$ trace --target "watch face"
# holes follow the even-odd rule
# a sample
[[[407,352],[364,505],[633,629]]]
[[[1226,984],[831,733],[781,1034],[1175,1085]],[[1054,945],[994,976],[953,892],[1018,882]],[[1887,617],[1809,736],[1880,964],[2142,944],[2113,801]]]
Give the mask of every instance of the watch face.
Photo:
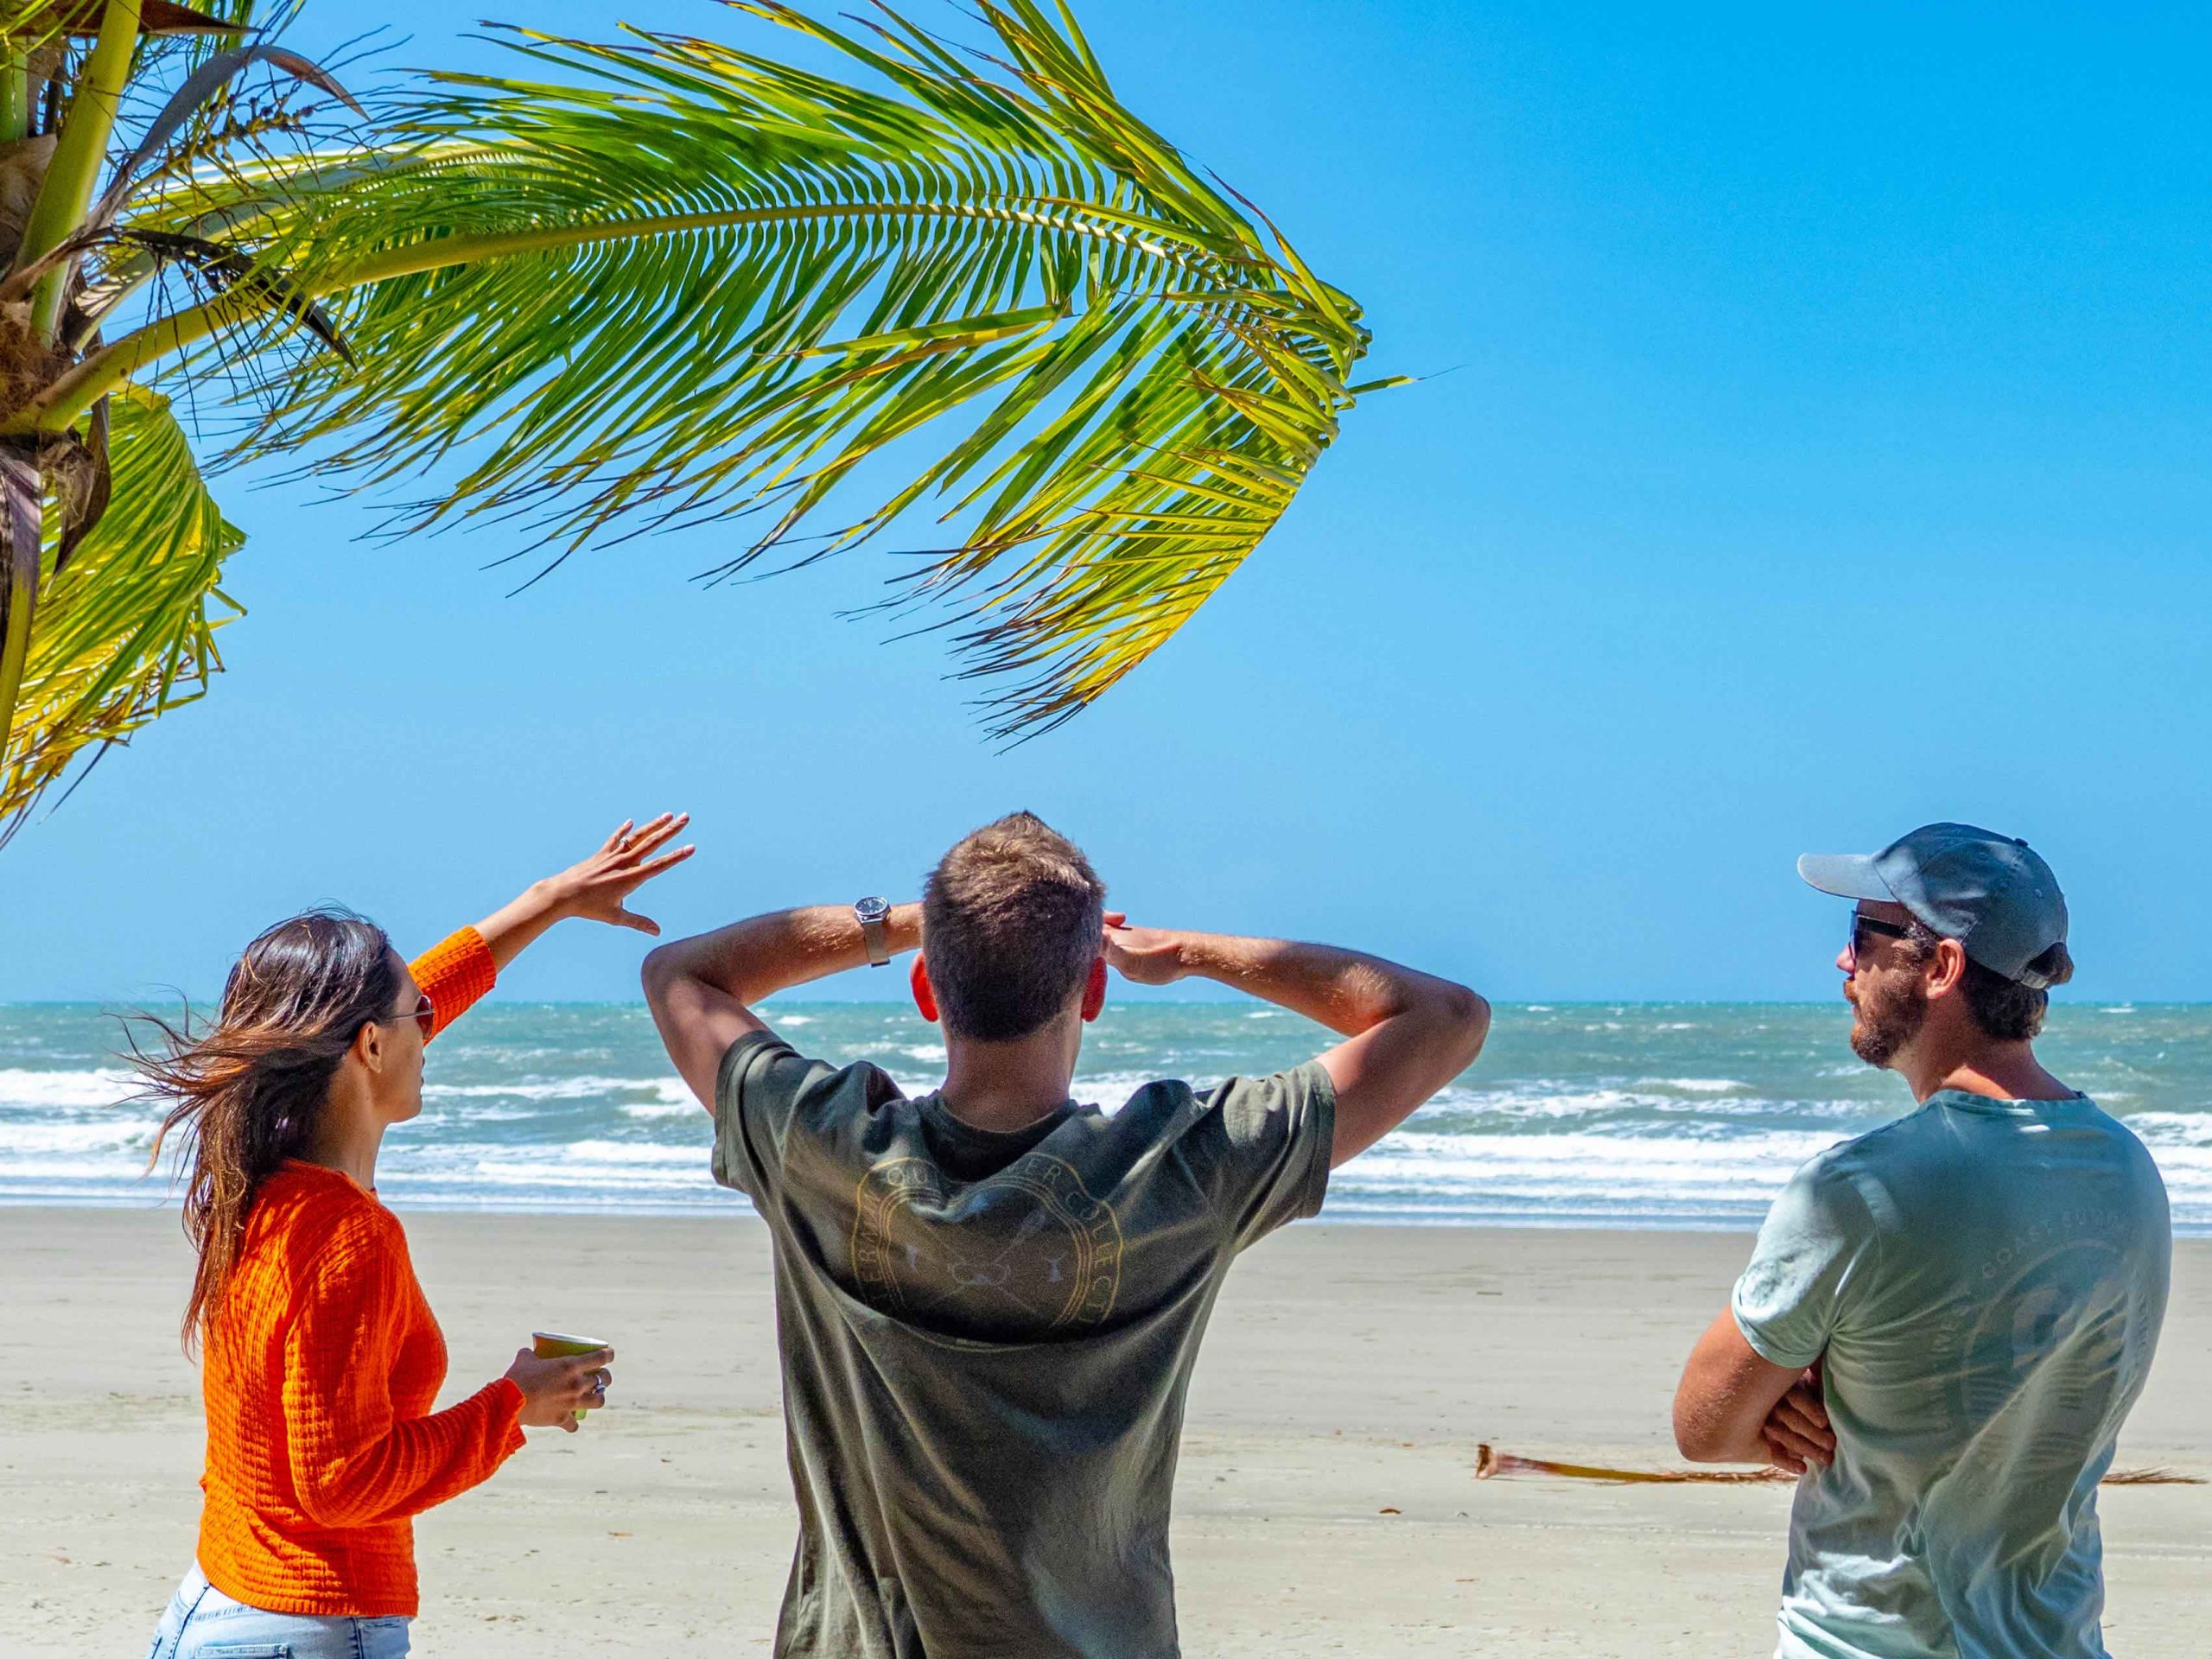
[[[887,916],[890,907],[887,899],[878,895],[861,899],[855,902],[855,910],[863,921],[880,919]]]

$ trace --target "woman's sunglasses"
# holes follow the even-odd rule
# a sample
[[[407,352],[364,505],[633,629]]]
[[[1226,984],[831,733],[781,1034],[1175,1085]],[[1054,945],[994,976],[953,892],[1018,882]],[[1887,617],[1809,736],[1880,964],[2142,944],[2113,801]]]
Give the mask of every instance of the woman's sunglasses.
[[[427,993],[421,993],[414,1007],[410,1012],[389,1015],[381,1023],[395,1023],[410,1017],[416,1021],[425,1044],[433,1038],[435,1028],[435,1013],[434,1005]]]

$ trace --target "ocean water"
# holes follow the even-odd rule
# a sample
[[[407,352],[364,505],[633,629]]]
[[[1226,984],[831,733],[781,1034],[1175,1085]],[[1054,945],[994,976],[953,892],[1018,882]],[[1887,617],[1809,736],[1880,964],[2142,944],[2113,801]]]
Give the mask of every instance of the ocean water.
[[[1825,1005],[1560,1004],[1498,1007],[1491,1045],[1477,1065],[1382,1143],[1333,1176],[1326,1216],[1343,1220],[1749,1228],[1795,1166],[1821,1148],[1910,1109],[1901,1082],[1859,1064],[1846,1045],[1847,1010]],[[480,1007],[439,1040],[427,1059],[424,1115],[389,1136],[379,1166],[380,1193],[403,1207],[680,1212],[744,1203],[710,1182],[708,1119],[672,1074],[641,1006],[493,1004]],[[169,1192],[166,1172],[145,1173],[158,1110],[130,1101],[118,1023],[92,1006],[0,1006],[0,1202],[159,1205]],[[2069,1006],[2056,1009],[2038,1052],[2053,1070],[2129,1122],[2156,1155],[2183,1230],[2212,1232],[2212,1005]],[[1150,1077],[1177,1075],[1200,1083],[1307,1059],[1332,1039],[1300,1018],[1253,1004],[1154,1004],[1110,1008],[1088,1035],[1076,1094],[1111,1109]],[[938,1033],[906,1008],[883,1005],[781,1003],[772,1012],[779,1031],[807,1052],[880,1064],[912,1093],[940,1080],[944,1054]]]

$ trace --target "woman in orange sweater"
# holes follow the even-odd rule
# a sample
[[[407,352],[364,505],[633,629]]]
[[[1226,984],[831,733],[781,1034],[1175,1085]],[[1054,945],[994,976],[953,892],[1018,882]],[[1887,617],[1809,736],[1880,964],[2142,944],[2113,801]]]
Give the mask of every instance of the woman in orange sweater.
[[[423,1046],[493,986],[499,969],[563,916],[659,931],[624,906],[637,887],[689,855],[690,848],[661,853],[687,820],[667,814],[639,829],[626,823],[592,856],[407,963],[375,925],[341,911],[314,911],[273,926],[250,944],[230,975],[216,1023],[196,1034],[162,1026],[162,1052],[139,1058],[152,1092],[174,1103],[162,1130],[189,1143],[184,1222],[200,1258],[183,1326],[202,1346],[207,1449],[197,1560],[160,1624],[151,1659],[283,1653],[297,1659],[399,1659],[418,1596],[410,1517],[484,1481],[523,1444],[522,1425],[576,1430],[578,1408],[604,1404],[612,1351],[550,1360],[521,1351],[505,1374],[443,1412],[431,1409],[448,1369],[445,1344],[412,1270],[401,1224],[374,1195],[375,1162],[385,1131],[421,1112]]]

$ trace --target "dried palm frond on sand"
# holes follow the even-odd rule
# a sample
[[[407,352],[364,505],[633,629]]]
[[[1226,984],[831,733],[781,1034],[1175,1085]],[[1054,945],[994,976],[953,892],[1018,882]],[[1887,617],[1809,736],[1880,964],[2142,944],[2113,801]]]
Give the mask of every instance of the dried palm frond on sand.
[[[1498,1452],[1488,1443],[1479,1443],[1475,1474],[1478,1480],[1521,1473],[1621,1484],[1739,1484],[1794,1483],[1797,1478],[1777,1468],[1672,1470],[1630,1470],[1573,1464]],[[2100,1483],[2106,1485],[2204,1484],[2205,1479],[2158,1468],[2112,1471]]]

